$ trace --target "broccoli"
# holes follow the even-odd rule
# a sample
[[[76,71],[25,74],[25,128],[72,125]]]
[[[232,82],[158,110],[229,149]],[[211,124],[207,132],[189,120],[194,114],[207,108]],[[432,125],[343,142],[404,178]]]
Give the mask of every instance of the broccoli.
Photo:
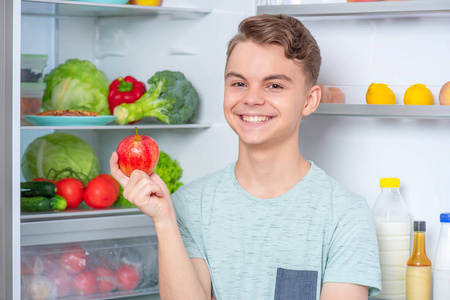
[[[147,92],[142,95],[135,103],[124,103],[114,108],[114,115],[117,116],[116,123],[122,125],[137,121],[145,117],[155,117],[162,122],[168,124],[181,124],[186,123],[196,115],[199,104],[199,99],[197,91],[181,72],[164,70],[156,73],[148,80],[149,87]]]
[[[176,160],[172,160],[169,155],[162,151],[160,151],[158,163],[154,170],[155,173],[159,175],[161,179],[165,182],[171,194],[175,192],[183,183],[179,181],[182,173],[182,169]],[[112,206],[118,208],[126,208],[135,207],[133,204],[123,197],[123,189],[119,184],[120,190],[119,197]]]

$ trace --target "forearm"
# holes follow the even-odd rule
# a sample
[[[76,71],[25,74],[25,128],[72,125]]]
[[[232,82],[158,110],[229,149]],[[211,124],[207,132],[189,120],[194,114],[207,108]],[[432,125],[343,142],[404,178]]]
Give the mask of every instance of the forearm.
[[[162,225],[155,225],[158,241],[159,284],[161,300],[170,299],[193,299],[198,300],[211,298],[206,296],[199,279],[188,255],[182,240],[176,221],[172,221]]]

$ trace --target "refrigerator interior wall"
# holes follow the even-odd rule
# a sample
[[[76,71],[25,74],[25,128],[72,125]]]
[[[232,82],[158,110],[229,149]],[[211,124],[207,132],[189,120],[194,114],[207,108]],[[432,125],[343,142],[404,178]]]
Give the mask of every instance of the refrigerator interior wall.
[[[439,232],[439,213],[450,210],[450,189],[447,183],[450,173],[450,161],[447,156],[450,145],[449,119],[425,119],[315,116],[303,119],[300,135],[300,148],[307,158],[314,161],[331,175],[367,199],[372,208],[380,191],[379,180],[383,177],[399,177],[401,181],[401,191],[407,203],[412,220],[427,220],[427,250],[429,257],[433,259]],[[355,85],[368,87],[370,83],[383,83],[406,88],[413,84],[420,83],[433,86],[441,86],[450,79],[450,70],[447,57],[450,44],[450,37],[445,32],[450,22],[450,14],[445,14],[385,17],[379,18],[327,18],[323,19],[301,18],[316,38],[322,51],[323,61],[319,83],[348,86]],[[345,99],[347,103],[365,103],[364,95],[357,99]],[[403,93],[397,96],[397,104],[403,104]],[[435,103],[439,103],[437,98],[435,94]]]

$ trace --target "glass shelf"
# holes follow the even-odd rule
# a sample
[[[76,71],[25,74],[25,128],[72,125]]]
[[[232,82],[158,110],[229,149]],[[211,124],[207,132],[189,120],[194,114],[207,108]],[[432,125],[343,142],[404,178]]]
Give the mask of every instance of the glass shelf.
[[[139,129],[162,129],[166,130],[177,129],[205,129],[210,127],[210,124],[181,124],[175,125],[153,124],[147,124],[143,125],[137,124],[131,125],[114,125],[92,126],[25,126],[21,126],[21,130],[116,130],[121,129],[132,130],[136,127]]]
[[[431,119],[450,119],[450,106],[432,105],[379,105],[357,104],[331,104],[321,103],[313,115],[341,116],[364,117],[391,118],[408,118]]]
[[[284,13],[292,16],[317,17],[354,16],[368,16],[372,17],[376,16],[403,15],[407,14],[412,15],[420,15],[432,13],[434,14],[441,13],[450,13],[450,1],[444,0],[414,0],[410,1],[384,1],[376,2],[354,3],[336,3],[314,4],[286,5],[269,5],[257,7],[257,14],[273,14]]]
[[[22,6],[21,10],[23,15],[63,16],[82,17],[105,17],[128,16],[146,15],[175,13],[192,14],[207,14],[212,11],[207,9],[191,8],[165,7],[153,6],[147,6],[123,4],[110,4],[87,2],[60,0],[22,0]]]

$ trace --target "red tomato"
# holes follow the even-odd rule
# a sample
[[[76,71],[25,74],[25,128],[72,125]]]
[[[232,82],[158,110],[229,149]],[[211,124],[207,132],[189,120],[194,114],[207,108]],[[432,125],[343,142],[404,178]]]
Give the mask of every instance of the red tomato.
[[[105,208],[111,206],[117,199],[118,195],[115,190],[114,186],[109,179],[107,179],[103,176],[97,176],[88,183],[86,187],[83,195],[83,199],[87,205],[93,208]]]
[[[56,186],[56,182],[53,180],[46,179],[42,178],[35,178],[31,181],[42,181],[51,182],[55,184]]]
[[[82,296],[92,295],[96,293],[97,293],[98,290],[97,277],[94,272],[90,271],[82,271],[82,272],[74,276],[73,280],[73,284],[72,287],[75,294]]]
[[[124,291],[132,290],[136,288],[138,285],[140,281],[140,276],[138,271],[133,265],[129,264],[121,264],[116,270],[116,274],[117,282],[119,290]]]
[[[63,197],[67,202],[67,208],[75,208],[81,203],[84,189],[84,185],[82,181],[74,178],[65,178],[60,180],[56,184],[57,190],[57,194]]]
[[[71,274],[75,274],[83,271],[86,267],[87,261],[87,257],[84,249],[80,246],[68,246],[63,249],[64,253],[61,253],[59,260],[61,267]]]
[[[59,268],[55,269],[53,269],[47,276],[53,283],[56,288],[58,297],[61,298],[67,296],[71,293],[72,287],[72,278],[70,274],[64,270]]]
[[[104,178],[108,180],[113,184],[115,192],[117,193],[116,200],[120,193],[120,188],[118,183],[111,175],[105,174],[101,174],[97,177],[101,177]]]
[[[104,266],[96,266],[94,269],[94,273],[96,274],[98,282],[98,292],[103,293],[107,293],[112,291],[115,287],[115,277],[113,272],[108,268]]]

